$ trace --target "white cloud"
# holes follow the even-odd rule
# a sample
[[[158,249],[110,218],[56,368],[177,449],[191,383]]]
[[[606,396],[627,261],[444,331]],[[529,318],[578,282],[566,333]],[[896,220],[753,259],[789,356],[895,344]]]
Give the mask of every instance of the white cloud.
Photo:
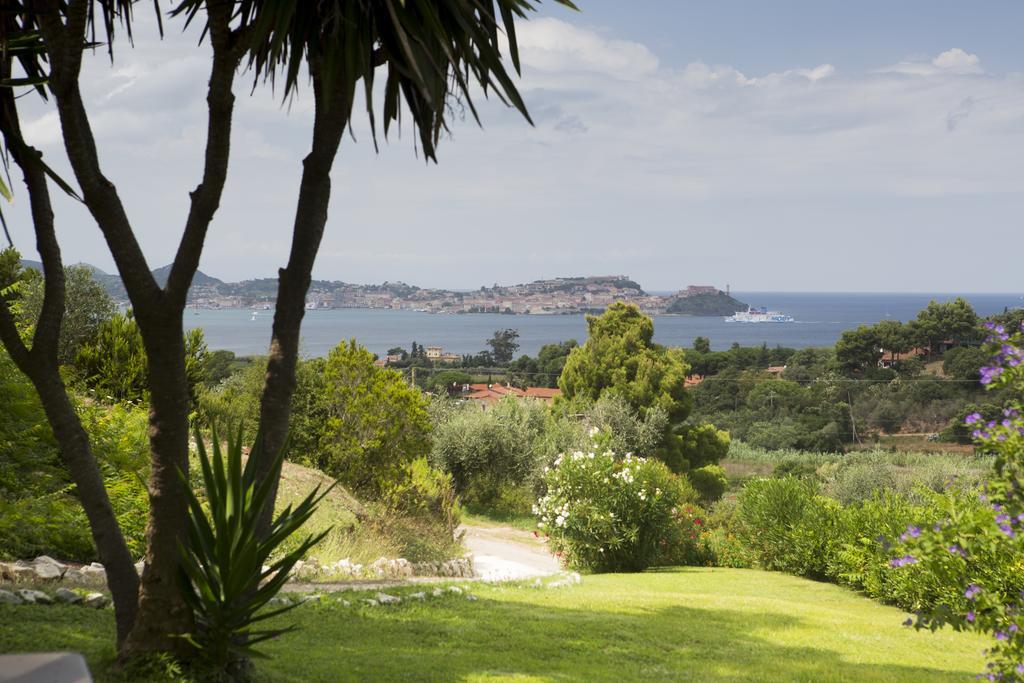
[[[928,62],[910,60],[901,62],[879,70],[881,72],[887,72],[918,76],[930,76],[954,74],[959,75],[970,75],[983,73],[980,59],[977,55],[969,53],[960,48],[953,48],[940,54]]]
[[[832,289],[855,288],[862,274],[853,267],[886,257],[874,247],[908,231],[932,235],[946,223],[1015,227],[1021,207],[995,208],[1024,194],[1017,151],[1024,147],[1024,75],[982,74],[980,57],[959,49],[870,72],[839,71],[831,64],[793,64],[789,69],[761,72],[699,61],[668,67],[645,45],[545,17],[519,26],[524,71],[521,88],[537,127],[492,101],[480,104],[485,129],[457,120],[435,167],[415,156],[409,128],[375,154],[357,102],[353,142],[347,135],[333,175],[332,212],[316,275],[352,281],[399,279],[426,285],[472,286],[566,272],[618,271],[636,274],[647,286],[676,286],[699,280],[718,281],[728,268],[740,268],[761,287],[785,287],[776,264],[792,253],[806,256],[829,227],[858,235],[848,246],[849,281],[838,281],[842,268],[823,259],[819,274]],[[163,43],[139,37],[136,51],[120,53],[113,69],[102,54],[89,62],[85,89],[105,170],[121,191],[155,265],[167,261],[179,235],[190,189],[198,183],[205,132],[205,49],[171,33]],[[288,108],[263,86],[250,96],[250,75],[238,77],[232,164],[225,196],[208,241],[203,270],[227,279],[271,274],[285,259],[301,162],[310,145],[310,97],[305,92]],[[105,245],[84,211],[65,202],[57,208],[72,259],[110,267]],[[62,173],[58,123],[51,107],[24,99],[27,135]],[[917,261],[931,264],[944,289],[959,287],[943,275],[939,238],[918,246]],[[33,241],[24,221],[11,221],[26,252]],[[878,282],[874,287],[900,289],[899,282]],[[818,260],[803,258],[811,278]],[[635,248],[619,248],[624,236]],[[968,273],[960,264],[947,272]]]

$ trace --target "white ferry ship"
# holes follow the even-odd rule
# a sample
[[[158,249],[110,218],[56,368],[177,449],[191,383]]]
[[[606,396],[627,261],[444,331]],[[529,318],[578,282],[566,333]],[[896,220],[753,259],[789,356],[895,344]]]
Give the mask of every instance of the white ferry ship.
[[[761,322],[774,323],[790,323],[795,321],[792,316],[782,313],[773,311],[769,311],[764,306],[758,309],[751,307],[746,312],[738,312],[731,316],[724,318],[725,322],[763,323]]]

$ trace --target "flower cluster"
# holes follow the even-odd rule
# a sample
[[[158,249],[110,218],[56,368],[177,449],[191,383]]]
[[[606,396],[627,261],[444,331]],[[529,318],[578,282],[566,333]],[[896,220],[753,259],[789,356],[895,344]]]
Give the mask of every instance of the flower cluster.
[[[962,586],[961,593],[951,597],[948,603],[919,613],[914,624],[917,628],[934,628],[948,623],[955,628],[989,634],[994,638],[994,644],[987,652],[989,660],[986,671],[978,677],[996,681],[1024,681],[1024,579],[1020,576],[1024,569],[1024,423],[1019,402],[1004,406],[1000,419],[987,421],[977,412],[964,419],[980,448],[995,455],[992,475],[984,490],[971,506],[950,505],[946,522],[926,531],[910,526],[901,537],[900,555],[889,562],[893,568],[918,563],[935,578],[946,584]],[[981,369],[981,382],[991,388],[1002,387],[1011,388],[1016,396],[1024,395],[1024,329],[1010,333],[1003,326],[990,323],[988,343],[993,352],[992,364]],[[1010,568],[1006,571],[997,571],[992,566],[1000,563]]]
[[[620,459],[611,451],[561,454],[543,476],[548,491],[533,507],[541,531],[547,535],[550,548],[569,566],[597,571],[630,571],[644,569],[656,560],[661,545],[670,535],[667,530],[675,521],[673,514],[694,495],[662,462],[626,455]]]

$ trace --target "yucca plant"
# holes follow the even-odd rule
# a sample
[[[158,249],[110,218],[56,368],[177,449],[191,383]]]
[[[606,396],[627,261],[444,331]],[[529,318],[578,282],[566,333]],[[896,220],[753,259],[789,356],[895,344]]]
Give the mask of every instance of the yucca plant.
[[[256,531],[263,506],[268,505],[271,484],[279,478],[285,452],[284,448],[274,459],[272,475],[258,483],[253,459],[243,465],[242,426],[233,435],[229,434],[224,454],[215,426],[211,427],[212,459],[197,427],[195,437],[205,492],[205,503],[188,485],[189,518],[187,543],[179,543],[184,595],[195,616],[195,632],[186,636],[199,651],[200,657],[216,672],[229,675],[251,657],[259,654],[252,648],[261,642],[292,630],[294,626],[273,629],[259,628],[258,624],[288,611],[293,605],[260,612],[281,589],[296,562],[329,531],[308,538],[292,551],[272,559],[277,548],[306,522],[332,486],[321,492],[319,486],[294,508],[290,505],[273,520],[268,536],[262,537]]]

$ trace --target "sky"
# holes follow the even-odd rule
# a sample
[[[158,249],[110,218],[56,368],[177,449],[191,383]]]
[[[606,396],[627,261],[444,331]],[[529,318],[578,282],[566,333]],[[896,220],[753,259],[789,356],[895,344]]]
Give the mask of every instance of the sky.
[[[457,115],[438,151],[438,164],[423,162],[408,128],[374,150],[360,105],[334,168],[330,216],[313,276],[356,283],[403,282],[429,287],[472,288],[559,276],[626,274],[654,292],[705,283],[745,291],[1024,292],[1024,53],[1018,41],[1024,10],[1022,2],[759,0],[579,0],[580,13],[546,3],[518,30],[523,68],[519,85],[535,125],[492,101],[481,106],[482,127]],[[118,44],[113,65],[103,50],[87,58],[82,83],[104,171],[117,186],[152,267],[170,262],[201,170],[210,48],[173,18],[162,41],[143,2],[133,48]],[[286,262],[303,155],[310,146],[312,94],[304,90],[289,104],[246,74],[239,75],[229,178],[199,268],[226,281],[271,276]],[[115,270],[102,236],[84,207],[61,197],[54,203],[65,260]],[[26,137],[68,178],[54,106],[30,95],[20,99]],[[16,181],[14,204],[4,207],[16,244],[28,258],[35,254],[24,192]]]

